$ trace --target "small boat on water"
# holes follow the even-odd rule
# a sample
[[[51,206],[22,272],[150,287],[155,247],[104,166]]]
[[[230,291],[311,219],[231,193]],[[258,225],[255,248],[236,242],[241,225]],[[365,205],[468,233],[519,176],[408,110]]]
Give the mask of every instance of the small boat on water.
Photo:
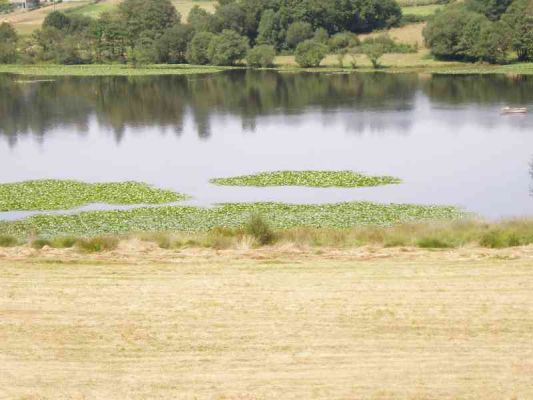
[[[504,114],[524,114],[528,112],[528,109],[525,107],[504,107],[501,109],[501,113]]]

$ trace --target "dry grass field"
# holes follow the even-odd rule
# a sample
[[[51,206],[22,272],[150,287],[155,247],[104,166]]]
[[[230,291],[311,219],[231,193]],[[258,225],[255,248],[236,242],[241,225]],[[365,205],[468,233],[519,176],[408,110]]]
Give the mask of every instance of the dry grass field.
[[[465,249],[436,252],[407,249],[302,250],[291,248],[216,251],[206,249],[167,251],[125,243],[115,252],[84,256],[67,250],[8,249],[0,251],[0,399],[365,399],[533,399],[533,247],[501,250]]]
[[[394,28],[384,31],[378,31],[366,34],[359,35],[359,38],[362,40],[367,37],[374,37],[378,35],[387,34],[393,39],[401,43],[405,43],[414,45],[417,44],[421,47],[424,47],[424,41],[422,33],[426,23],[413,23],[415,24],[410,24],[400,27]]]

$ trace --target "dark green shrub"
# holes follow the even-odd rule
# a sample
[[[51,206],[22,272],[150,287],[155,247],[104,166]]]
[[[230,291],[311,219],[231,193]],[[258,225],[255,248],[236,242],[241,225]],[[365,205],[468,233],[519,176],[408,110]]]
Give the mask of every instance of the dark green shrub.
[[[297,21],[288,26],[286,40],[287,45],[291,48],[295,48],[298,44],[304,41],[313,37],[313,30],[311,24],[304,22]]]
[[[13,12],[15,9],[15,5],[9,2],[9,0],[0,0],[0,14]]]
[[[271,9],[266,9],[261,15],[257,30],[258,35],[256,41],[257,44],[269,44],[274,46],[279,51],[284,45],[285,33],[283,27],[281,26],[280,15]]]
[[[360,44],[358,37],[354,34],[350,32],[341,32],[337,33],[330,37],[328,41],[328,46],[331,51],[337,51],[343,49],[354,47]]]
[[[18,244],[18,240],[15,237],[7,235],[0,235],[0,247],[12,247],[17,245]]]
[[[186,56],[187,61],[192,64],[204,65],[209,63],[209,55],[208,51],[210,44],[216,36],[212,33],[208,32],[200,32],[195,34],[192,39],[188,46]]]
[[[497,248],[514,247],[518,246],[531,244],[533,241],[533,237],[532,233],[519,235],[520,234],[511,230],[492,230],[482,235],[479,242],[481,246],[491,248]]]
[[[533,6],[530,0],[514,0],[508,8],[506,12],[502,17],[501,20],[508,28],[510,36],[510,43],[512,48],[516,51],[519,61],[533,61]]]
[[[47,15],[44,20],[42,24],[42,28],[54,28],[60,30],[67,30],[70,25],[70,18],[65,14],[59,11],[53,11]]]
[[[273,46],[269,45],[258,45],[248,51],[246,58],[248,65],[254,67],[267,67],[272,65],[276,54]]]
[[[362,51],[368,58],[372,64],[373,68],[378,68],[381,66],[380,59],[386,52],[386,48],[382,43],[376,42],[370,43],[364,43],[362,46]]]
[[[306,40],[298,45],[296,49],[295,55],[295,59],[298,64],[303,67],[318,67],[323,59],[327,55],[328,49],[326,45],[310,40]]]
[[[431,237],[424,237],[426,238],[422,238],[417,241],[417,246],[421,248],[451,248],[456,247],[455,244],[450,241],[443,238]]]
[[[46,246],[52,247],[52,244],[50,240],[44,239],[36,239],[31,242],[31,247],[35,249],[41,249]]]
[[[273,231],[270,227],[268,223],[264,220],[262,216],[258,214],[253,214],[248,221],[244,227],[244,232],[249,235],[255,238],[260,245],[265,245],[270,244],[274,242],[275,236]]]
[[[238,61],[244,59],[249,48],[248,39],[236,32],[231,30],[224,30],[222,33],[216,36],[211,41],[208,48],[208,54],[210,63],[214,65],[233,65]]]
[[[0,63],[12,63],[16,62],[17,58],[17,44],[18,36],[13,26],[5,22],[0,24]]]
[[[186,59],[187,47],[194,34],[193,29],[187,25],[178,24],[167,30],[160,38],[155,41],[155,48],[157,55],[157,61],[161,63],[170,63],[174,64],[179,63],[185,63]]]
[[[189,12],[187,19],[187,24],[192,27],[195,32],[209,32],[213,33],[220,30],[220,22],[216,16],[202,8],[201,9],[199,5],[195,5]]]
[[[326,29],[322,28],[318,28],[314,33],[313,38],[313,40],[320,43],[327,44],[329,39],[329,35]]]
[[[502,248],[506,247],[506,245],[505,238],[501,231],[491,231],[481,236],[480,245],[484,247],[495,248]]]
[[[408,244],[406,238],[394,237],[390,237],[392,238],[386,238],[383,244],[385,248],[386,247],[388,248],[391,247],[400,247],[405,246]]]
[[[87,239],[83,239],[79,240],[76,244],[79,250],[89,253],[96,252],[108,251],[116,249],[119,243],[119,239],[114,237],[101,236]]]
[[[443,59],[454,59],[468,61],[504,62],[509,48],[513,43],[513,30],[515,25],[520,25],[516,20],[510,24],[506,22],[504,16],[501,21],[492,21],[483,13],[474,12],[462,5],[457,4],[449,6],[438,12],[428,23],[423,32],[425,42],[435,57]],[[527,27],[525,32],[519,31],[520,38],[527,37]],[[533,33],[529,35],[533,40]]]

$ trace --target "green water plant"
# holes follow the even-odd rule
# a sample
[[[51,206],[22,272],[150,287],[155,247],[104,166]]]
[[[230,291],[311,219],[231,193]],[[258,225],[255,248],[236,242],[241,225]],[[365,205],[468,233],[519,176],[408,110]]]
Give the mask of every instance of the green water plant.
[[[23,182],[0,184],[0,211],[25,210],[44,210],[67,209],[92,203],[121,204],[125,205],[132,204],[160,204],[183,200],[187,196],[168,190],[159,189],[143,183],[133,182],[109,183],[87,183],[70,180],[35,180]]]
[[[250,175],[222,178],[215,178],[210,180],[212,184],[231,186],[254,186],[258,187],[275,186],[297,186],[320,187],[358,187],[375,186],[400,183],[401,179],[390,176],[372,176],[350,171],[317,171],[310,170],[306,171],[282,171],[264,172]]]
[[[208,231],[216,227],[233,228],[244,226],[254,214],[260,214],[272,229],[283,229],[307,226],[314,227],[347,228],[358,226],[390,226],[398,223],[429,220],[447,220],[461,218],[466,214],[457,207],[402,204],[383,204],[368,202],[347,202],[332,204],[308,204],[260,203],[240,203],[222,204],[215,207],[207,208],[188,206],[167,206],[109,211],[91,211],[68,215],[37,215],[21,220],[0,222],[0,235],[9,235],[23,239],[37,234],[42,238],[70,235],[79,236],[89,236],[141,232],[174,231],[197,232]]]

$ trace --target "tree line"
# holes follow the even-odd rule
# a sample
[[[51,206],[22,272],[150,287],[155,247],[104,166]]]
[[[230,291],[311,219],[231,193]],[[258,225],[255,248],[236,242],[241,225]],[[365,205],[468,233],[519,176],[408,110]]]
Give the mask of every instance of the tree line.
[[[434,56],[440,59],[445,59],[467,61],[483,61],[491,63],[505,63],[515,54],[518,61],[533,61],[533,0],[467,0],[450,4],[432,18],[424,30],[425,41]]]
[[[0,62],[54,62],[62,64],[77,64],[119,62],[140,63],[178,63],[232,65],[245,58],[251,66],[264,66],[271,64],[276,53],[295,53],[302,66],[316,66],[328,51],[358,44],[356,34],[396,26],[401,20],[401,9],[395,0],[219,0],[213,14],[195,5],[184,20],[169,0],[124,0],[115,11],[106,13],[95,19],[70,13],[52,12],[46,17],[41,28],[33,33],[29,39],[21,40],[11,26],[5,23],[0,26]]]

